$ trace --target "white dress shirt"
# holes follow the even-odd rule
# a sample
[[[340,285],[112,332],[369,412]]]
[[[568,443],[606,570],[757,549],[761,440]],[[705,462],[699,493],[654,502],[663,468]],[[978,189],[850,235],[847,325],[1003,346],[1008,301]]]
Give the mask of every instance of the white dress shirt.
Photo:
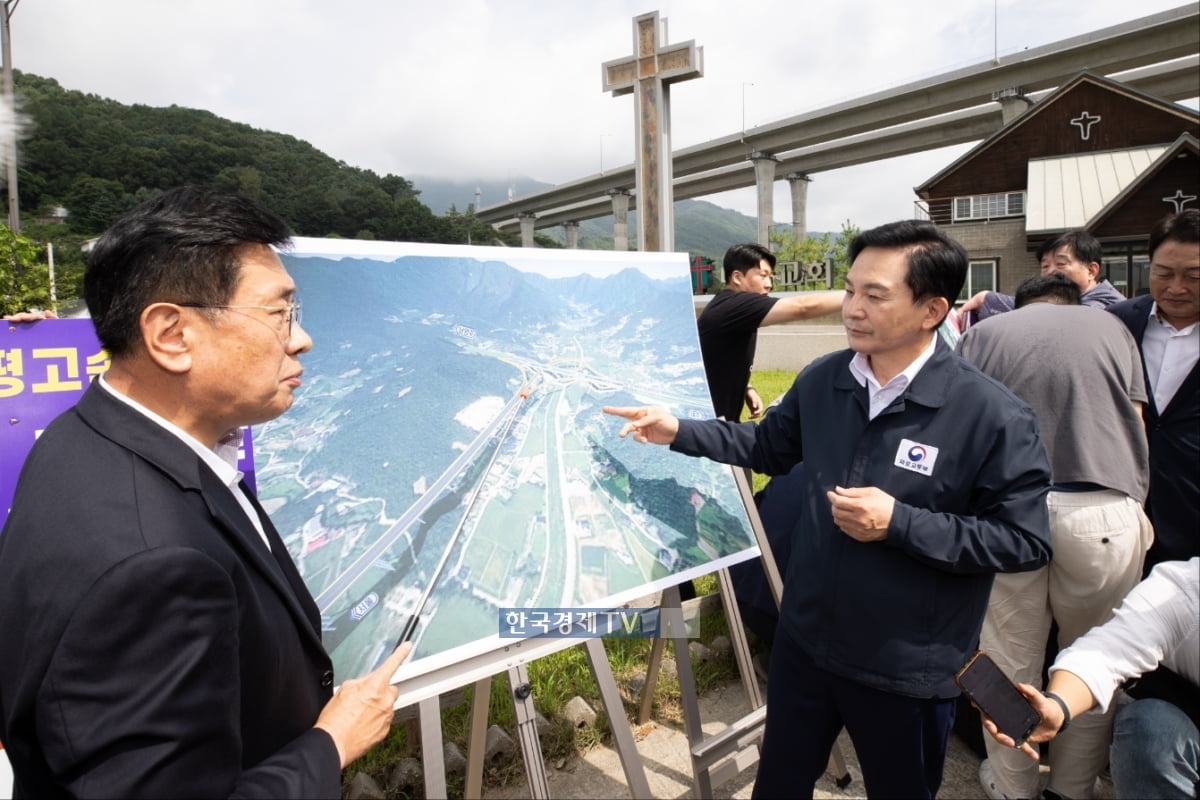
[[[219,454],[203,444],[179,427],[109,385],[102,374],[98,379],[101,387],[117,399],[173,435],[195,452],[210,468],[222,483],[227,486],[266,546],[270,551],[270,546],[261,522],[254,507],[239,485],[244,475],[237,467],[237,443],[240,443],[240,430],[232,447],[230,437],[223,438],[218,444]]]
[[[1150,672],[1162,664],[1193,684],[1200,685],[1200,556],[1186,561],[1167,561],[1155,566],[1150,575],[1129,592],[1111,620],[1092,629],[1059,654],[1049,672],[1065,669],[1083,680],[1095,698],[1101,711],[1106,711],[1116,690],[1125,680]]]
[[[1142,350],[1151,393],[1160,414],[1170,402],[1187,376],[1200,359],[1200,323],[1193,323],[1180,330],[1159,316],[1156,305],[1152,303],[1142,343]]]
[[[849,364],[849,370],[859,385],[867,388],[870,401],[869,418],[873,420],[880,413],[897,397],[901,395],[934,353],[939,336],[935,335],[931,337],[928,347],[900,373],[895,376],[884,386],[880,385],[870,364],[869,357],[862,353],[856,353]]]

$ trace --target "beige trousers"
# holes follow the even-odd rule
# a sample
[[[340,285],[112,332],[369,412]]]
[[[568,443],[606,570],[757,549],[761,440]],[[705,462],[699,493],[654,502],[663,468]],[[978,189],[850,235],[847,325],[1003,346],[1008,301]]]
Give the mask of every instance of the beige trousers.
[[[1058,623],[1058,646],[1062,649],[1093,627],[1106,622],[1131,588],[1140,582],[1145,553],[1153,541],[1152,527],[1140,503],[1116,491],[1050,492],[1047,498],[1053,558],[1048,566],[1034,572],[996,575],[981,633],[981,645],[1012,680],[1042,687],[1042,673],[1052,619]],[[1092,800],[1094,780],[1104,767],[1111,738],[1112,712],[1100,714],[1094,709],[1073,720],[1068,730],[1049,743],[1050,789],[1075,800]],[[997,787],[1010,798],[1031,798],[1039,795],[1038,764],[1020,752],[1001,745],[985,733],[984,738]]]

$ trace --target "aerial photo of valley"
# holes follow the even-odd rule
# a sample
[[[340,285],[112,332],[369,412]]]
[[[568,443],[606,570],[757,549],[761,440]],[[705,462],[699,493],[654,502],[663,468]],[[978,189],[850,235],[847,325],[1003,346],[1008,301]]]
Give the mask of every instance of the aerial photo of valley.
[[[313,351],[303,356],[304,378],[291,411],[253,430],[258,493],[315,596],[339,680],[364,673],[381,661],[411,621],[415,650],[404,670],[418,674],[497,647],[499,608],[609,608],[758,553],[730,468],[617,437],[621,421],[600,412],[603,405],[659,405],[682,417],[710,418],[712,413],[699,352],[686,255],[516,249],[299,239],[282,260],[297,283]]]

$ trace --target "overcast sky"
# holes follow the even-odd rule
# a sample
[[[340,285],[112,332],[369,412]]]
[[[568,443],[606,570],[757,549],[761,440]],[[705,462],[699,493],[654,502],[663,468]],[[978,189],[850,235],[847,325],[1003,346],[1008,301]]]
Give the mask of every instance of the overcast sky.
[[[304,139],[332,157],[380,173],[470,180],[528,177],[556,184],[633,162],[633,96],[614,98],[601,90],[601,63],[632,54],[632,17],[657,9],[668,22],[669,43],[693,40],[704,49],[704,77],[672,87],[673,142],[677,149],[866,94],[1182,5],[1174,0],[928,0],[905,3],[883,0],[507,0],[21,0],[12,18],[13,66],[119,102],[204,108],[222,117]],[[808,228],[835,231],[846,218],[864,227],[912,215],[912,189],[967,149],[967,145],[815,175],[809,190]],[[753,215],[752,188],[706,198]],[[777,183],[775,214],[783,222],[791,211],[786,183]],[[484,207],[502,197],[480,197]]]

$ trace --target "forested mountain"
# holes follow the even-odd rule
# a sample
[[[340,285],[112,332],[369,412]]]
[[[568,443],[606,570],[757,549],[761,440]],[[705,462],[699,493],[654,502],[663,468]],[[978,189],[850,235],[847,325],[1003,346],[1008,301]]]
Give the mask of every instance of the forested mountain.
[[[709,257],[719,262],[727,248],[733,243],[755,241],[757,236],[757,221],[753,218],[702,200],[676,201],[674,210],[676,250]],[[430,176],[415,175],[410,178],[423,199],[436,213],[445,213],[452,208],[461,213],[476,203],[475,190],[479,189],[479,207],[486,207],[504,201],[511,187],[514,198],[534,193],[553,185],[519,177],[508,184],[497,181],[453,181]],[[613,220],[612,215],[581,221],[579,230],[580,248],[611,249],[613,238]],[[565,234],[561,226],[543,231],[546,236],[556,242],[565,244]],[[636,247],[636,224],[637,210],[630,212],[628,225],[631,246]]]
[[[14,71],[14,89],[30,127],[20,147],[18,182],[24,217],[46,216],[59,207],[66,209],[68,230],[81,237],[98,235],[117,217],[157,191],[190,182],[236,192],[264,203],[288,222],[297,235],[452,243],[520,243],[516,234],[499,235],[470,214],[477,198],[484,207],[506,199],[510,187],[516,197],[551,186],[529,178],[476,183],[421,176],[413,179],[376,173],[337,161],[298,138],[223,119],[207,111],[178,107],[129,106],[92,94],[66,89],[50,78]],[[754,219],[703,201],[686,200],[676,204],[676,249],[719,259],[730,243],[755,239]],[[604,249],[612,248],[612,216],[581,222],[580,247]],[[564,232],[559,228],[538,233],[540,244],[564,244]],[[636,211],[630,213],[630,239],[636,240]]]
[[[187,183],[197,183],[239,193],[262,202],[288,221],[297,235],[435,242],[467,242],[469,231],[475,244],[493,240],[491,228],[462,215],[437,216],[422,202],[411,182],[400,176],[377,174],[333,159],[293,136],[255,129],[205,111],[178,107],[129,106],[94,95],[64,89],[54,80],[14,70],[14,87],[21,109],[31,125],[20,149],[18,178],[22,209],[28,215],[45,215],[60,206],[68,210],[67,225],[76,234],[95,235],[140,200],[160,190]]]

